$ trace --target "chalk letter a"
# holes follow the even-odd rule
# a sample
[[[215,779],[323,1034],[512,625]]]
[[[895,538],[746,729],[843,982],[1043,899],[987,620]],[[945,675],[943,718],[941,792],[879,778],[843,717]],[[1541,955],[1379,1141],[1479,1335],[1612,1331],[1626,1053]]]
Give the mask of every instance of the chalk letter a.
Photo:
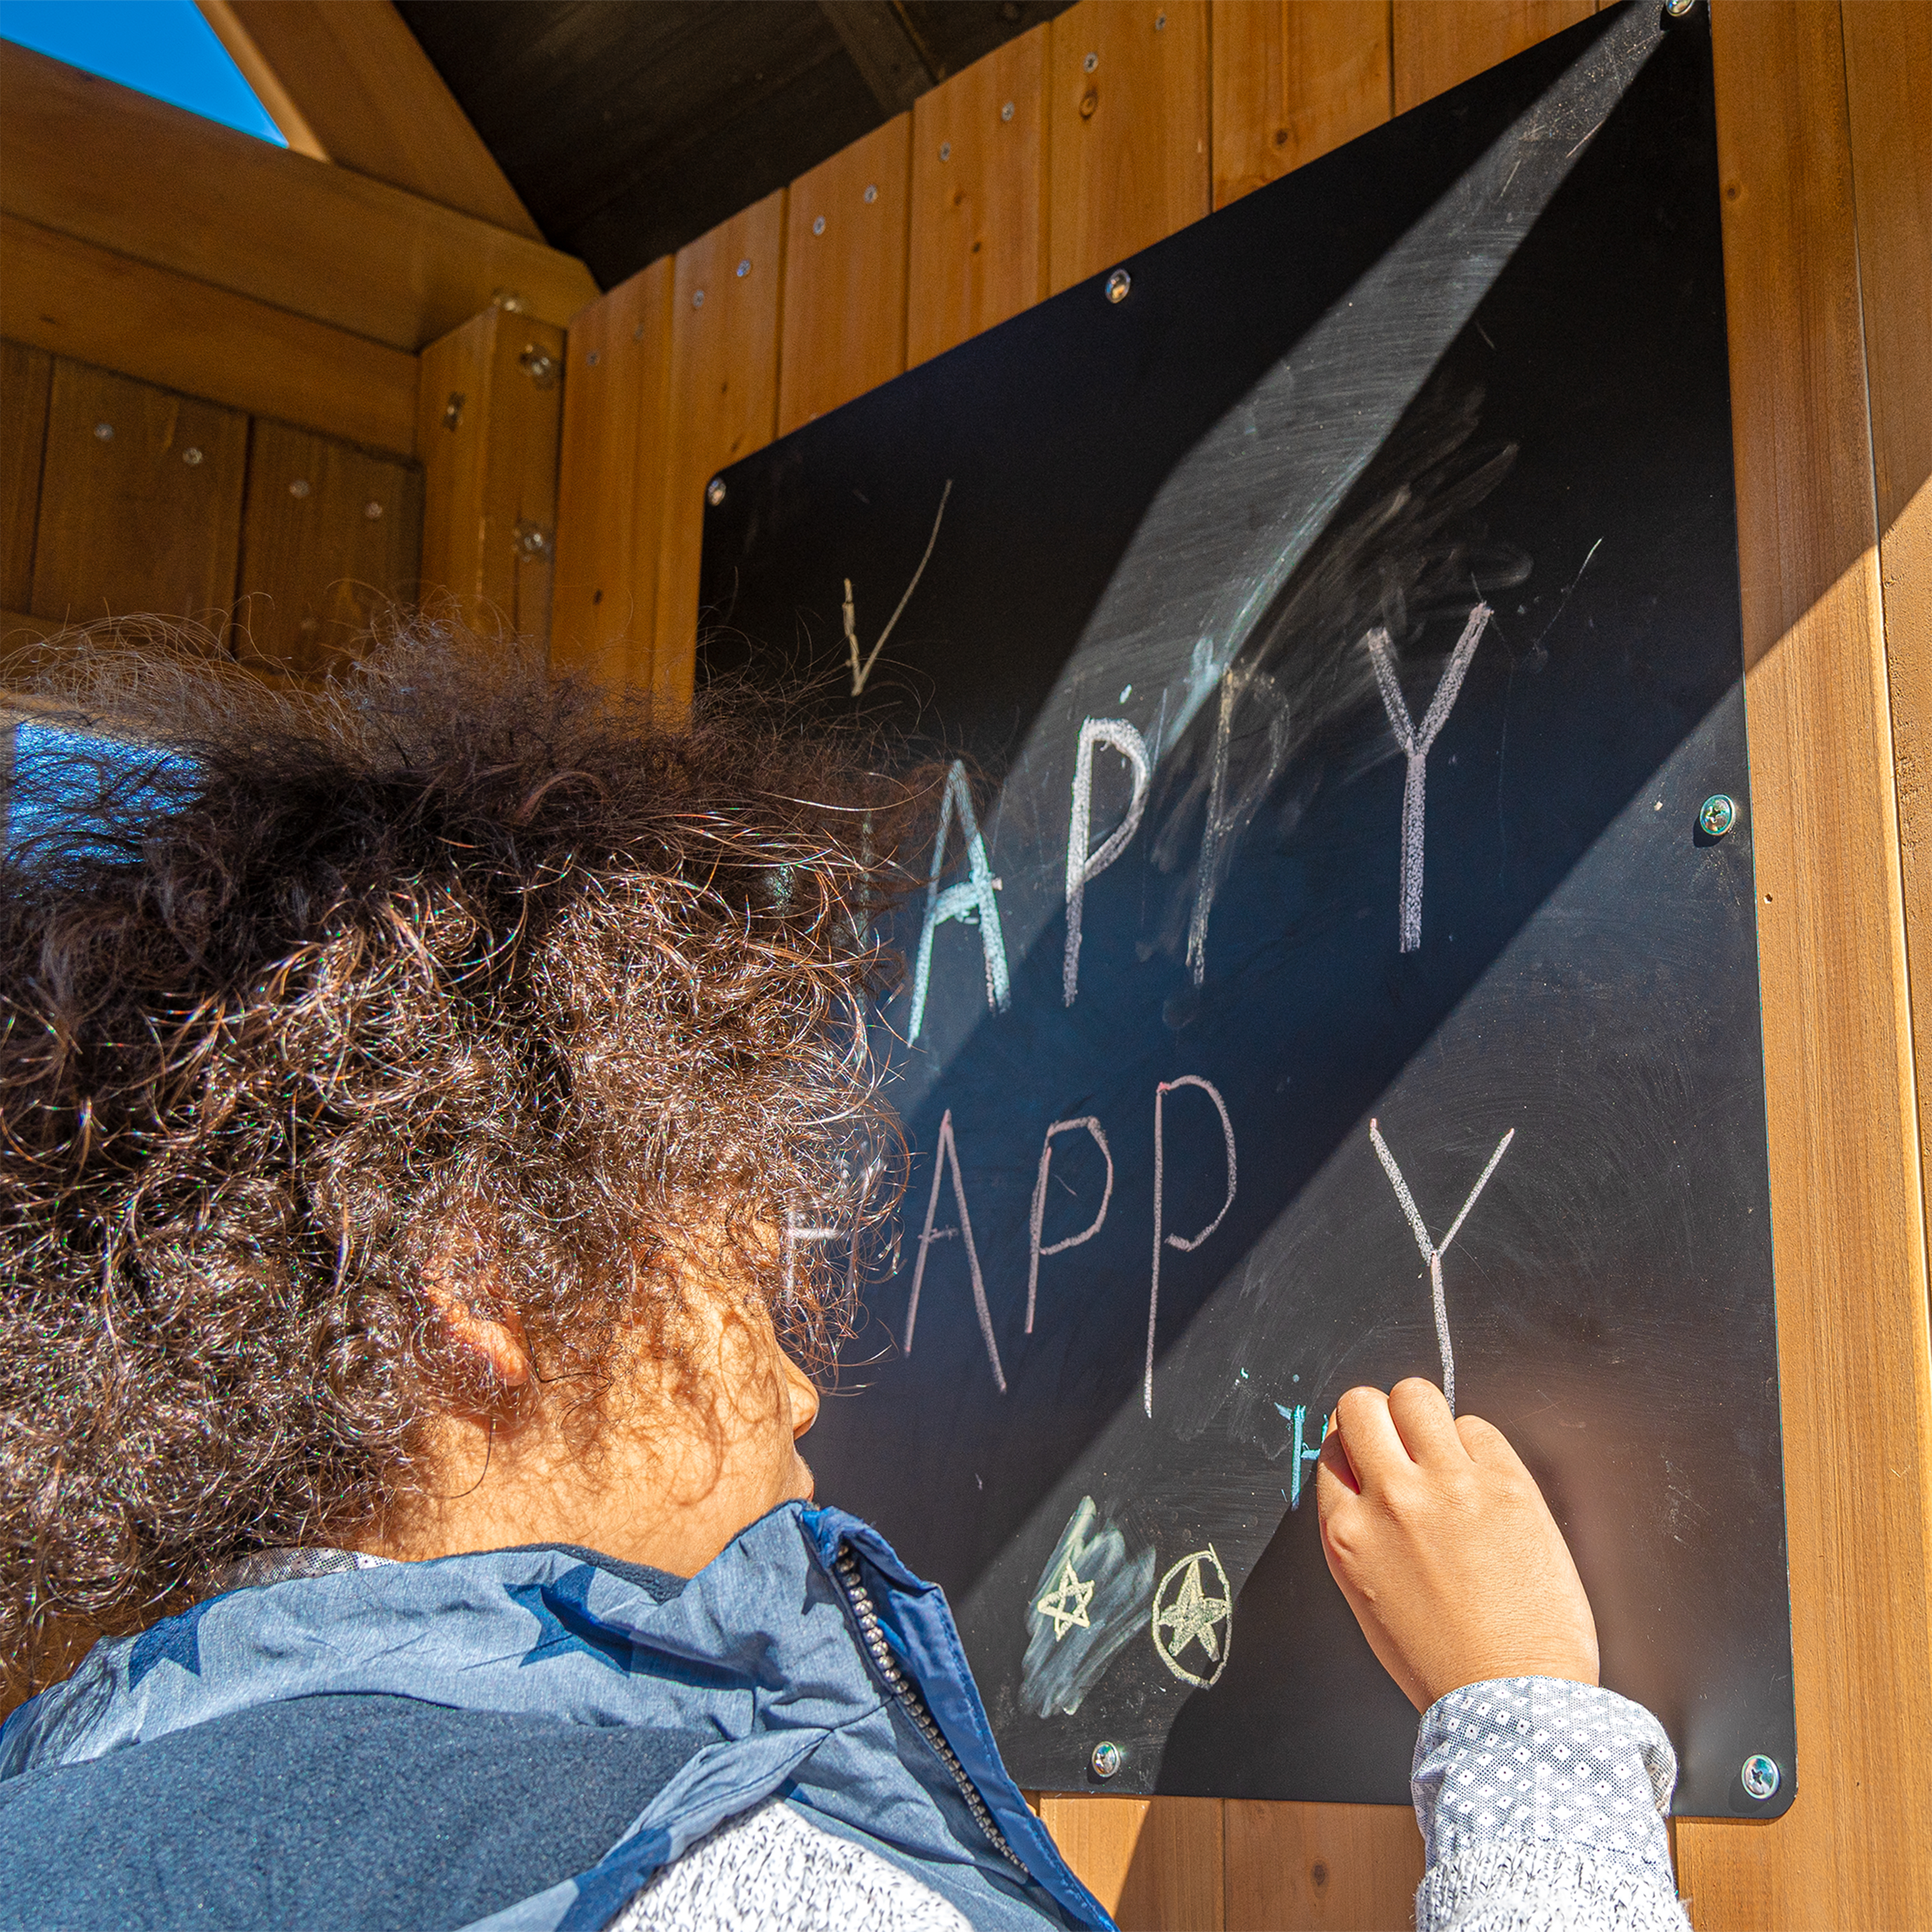
[[[908,1040],[916,1042],[921,1029],[927,1000],[934,936],[938,926],[950,920],[977,925],[981,938],[989,1006],[1004,1013],[1010,1004],[1010,979],[994,885],[962,762],[955,760],[947,774],[926,897],[926,904],[916,958]],[[968,878],[942,890],[939,882],[944,870],[946,845],[956,812],[967,845]]]
[[[912,1350],[924,1271],[931,1244],[952,1230],[934,1231],[940,1185],[949,1164],[961,1235],[966,1252],[976,1314],[996,1385],[1004,1396],[1007,1388],[996,1343],[962,1178],[950,1108],[943,1115],[935,1154],[932,1186],[919,1246],[902,1350],[909,1356]]]

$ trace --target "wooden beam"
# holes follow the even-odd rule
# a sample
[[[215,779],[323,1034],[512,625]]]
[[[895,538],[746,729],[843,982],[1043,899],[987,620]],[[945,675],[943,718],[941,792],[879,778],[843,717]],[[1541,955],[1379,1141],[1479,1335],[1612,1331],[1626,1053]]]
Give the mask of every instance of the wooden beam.
[[[34,539],[38,522],[52,359],[45,351],[10,341],[0,341],[0,605],[23,608],[30,600]]]
[[[1684,1818],[1676,1828],[1681,1884],[1700,1932],[1747,1928],[1903,1927],[1932,1924],[1932,1792],[1921,1762],[1932,1718],[1932,1380],[1906,946],[1843,30],[1840,9],[1792,0],[1723,0],[1712,8],[1754,838],[1797,1730],[1797,1802],[1774,1823]]]
[[[1402,113],[1522,51],[1594,13],[1598,0],[1391,0],[1394,112]]]
[[[910,365],[926,360],[1042,300],[1047,292],[1044,182],[1046,110],[1045,77],[1050,26],[1044,24],[1012,40],[921,98],[914,109],[906,359]]]
[[[502,170],[390,0],[197,0],[202,12],[296,152],[341,166],[541,244],[544,237]]]
[[[1218,1932],[1226,1922],[1222,1800],[1198,1798],[1115,1798],[1042,1794],[1038,1813],[1071,1868],[1100,1900],[1124,1932]]]
[[[1050,286],[1055,293],[1174,232],[1210,212],[1208,14],[1207,0],[1084,0],[1050,22],[1048,88],[1050,101]]]
[[[197,280],[154,268],[0,214],[0,336],[238,409],[277,418],[407,458],[414,453],[418,362],[416,356]]]
[[[1868,366],[1886,653],[1889,677],[1913,1019],[1922,1160],[1932,1156],[1932,10],[1918,0],[1862,0],[1843,9],[1848,114],[1852,154],[1861,292]]]
[[[664,448],[668,412],[674,258],[662,257],[580,313],[568,331],[557,518],[557,546],[551,632],[551,662],[557,669],[584,672],[614,686],[650,687],[663,514]]]
[[[1390,20],[1387,10],[1353,0],[1213,0],[1212,31],[1214,201],[1218,208],[1384,123],[1393,111]]]
[[[663,538],[659,570],[652,688],[668,706],[688,703],[694,684],[705,494],[714,472],[770,442],[776,428],[780,300],[786,190],[782,188],[682,249],[675,258],[669,422],[666,434]]]
[[[907,217],[912,116],[904,113],[848,146],[794,182],[789,190],[778,392],[778,433],[782,435],[903,371],[906,361]]]
[[[517,235],[357,173],[294,154],[8,43],[0,42],[0,81],[7,108],[0,121],[0,210],[116,253],[413,352],[506,293],[536,320],[561,325],[598,292],[582,263]]]
[[[426,604],[447,596],[464,620],[487,632],[500,626],[524,638],[547,641],[554,544],[564,339],[562,330],[494,308],[479,315],[424,351],[417,438],[424,473],[422,586]]]

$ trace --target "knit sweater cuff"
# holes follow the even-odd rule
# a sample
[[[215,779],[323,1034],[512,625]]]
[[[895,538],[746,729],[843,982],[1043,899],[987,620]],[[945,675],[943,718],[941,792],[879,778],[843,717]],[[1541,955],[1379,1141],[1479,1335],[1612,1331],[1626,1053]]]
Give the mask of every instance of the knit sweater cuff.
[[[1676,1778],[1675,1754],[1660,1724],[1643,1707],[1599,1688],[1546,1677],[1480,1682],[1447,1695],[1425,1713],[1418,1734],[1411,1786],[1427,1852],[1428,1873],[1417,1900],[1419,1932],[1446,1932],[1446,1928],[1625,1924],[1640,1928],[1682,1926],[1664,1817]]]

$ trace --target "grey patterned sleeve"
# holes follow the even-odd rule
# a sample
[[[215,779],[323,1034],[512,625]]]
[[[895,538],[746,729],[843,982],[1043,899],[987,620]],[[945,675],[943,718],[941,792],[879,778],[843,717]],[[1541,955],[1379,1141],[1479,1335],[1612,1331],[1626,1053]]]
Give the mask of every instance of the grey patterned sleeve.
[[[1417,1898],[1417,1932],[1689,1932],[1677,1892],[1664,1818],[1677,1772],[1673,1750],[1658,1720],[1643,1707],[1606,1690],[1552,1678],[1522,1678],[1474,1684],[1440,1699],[1422,1718],[1412,1774],[1412,1792],[1426,1847],[1427,1868]]]

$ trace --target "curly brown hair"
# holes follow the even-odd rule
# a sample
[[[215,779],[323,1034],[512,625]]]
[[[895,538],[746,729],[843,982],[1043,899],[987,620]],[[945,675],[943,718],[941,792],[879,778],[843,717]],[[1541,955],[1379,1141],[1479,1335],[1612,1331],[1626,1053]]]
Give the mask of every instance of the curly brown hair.
[[[59,695],[68,725],[106,718],[122,743],[60,740],[14,762],[0,898],[0,1654],[55,1618],[124,1628],[248,1550],[316,1540],[378,1517],[420,1481],[411,1446],[437,1405],[514,1403],[442,1330],[423,1284],[432,1257],[485,1250],[493,1293],[515,1304],[545,1382],[575,1377],[590,1389],[617,1319],[675,1352],[680,1256],[722,1243],[794,1347],[822,1360],[844,1318],[863,1240],[889,1210],[901,1160],[868,1044],[867,1003],[882,974],[869,896],[886,886],[896,799],[824,740],[716,706],[670,729],[634,704],[551,675],[529,650],[418,622],[321,694],[282,691],[154,646],[86,652]],[[792,1214],[841,1231],[838,1243],[775,1239]]]

